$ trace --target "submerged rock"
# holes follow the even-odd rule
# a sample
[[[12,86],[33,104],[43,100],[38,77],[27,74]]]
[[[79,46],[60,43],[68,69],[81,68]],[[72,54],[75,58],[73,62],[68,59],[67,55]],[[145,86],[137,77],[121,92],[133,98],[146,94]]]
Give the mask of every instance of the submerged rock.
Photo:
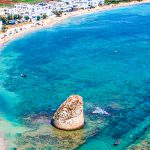
[[[54,116],[48,116],[45,114],[38,114],[31,116],[28,117],[27,122],[31,124],[29,125],[31,130],[26,131],[19,136],[15,137],[18,139],[16,141],[17,149],[21,150],[30,149],[42,149],[47,150],[45,149],[60,150],[58,149],[65,150],[71,150],[78,149],[81,145],[86,143],[87,141],[92,139],[99,135],[102,130],[107,126],[109,122],[106,121],[105,118],[98,118],[90,112],[89,114],[85,109],[84,111],[86,111],[86,112],[84,116],[86,123],[83,129],[78,130],[74,130],[70,132],[64,130],[60,130],[56,128],[54,128],[51,124],[43,123],[44,122],[40,123],[39,122],[34,120],[36,117],[36,119],[40,117],[40,120],[42,117],[45,121],[46,118],[51,118]],[[91,107],[88,109],[92,109]]]
[[[83,104],[82,97],[78,95],[73,95],[69,97],[58,109],[54,115],[53,120],[53,125],[57,128],[64,130],[74,130],[82,128],[84,125],[84,119],[83,108]]]

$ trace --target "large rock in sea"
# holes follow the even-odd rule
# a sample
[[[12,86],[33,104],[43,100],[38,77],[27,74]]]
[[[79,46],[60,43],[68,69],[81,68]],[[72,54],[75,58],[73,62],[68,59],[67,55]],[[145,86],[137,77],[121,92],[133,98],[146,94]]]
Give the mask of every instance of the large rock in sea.
[[[53,119],[53,123],[55,127],[63,130],[74,130],[82,128],[84,126],[84,122],[83,105],[83,98],[81,96],[77,95],[72,95],[64,102],[63,102],[54,115]]]

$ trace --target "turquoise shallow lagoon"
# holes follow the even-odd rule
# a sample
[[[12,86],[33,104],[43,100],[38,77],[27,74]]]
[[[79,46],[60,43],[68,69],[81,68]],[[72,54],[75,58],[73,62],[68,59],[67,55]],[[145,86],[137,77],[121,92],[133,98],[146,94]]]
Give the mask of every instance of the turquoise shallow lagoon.
[[[6,141],[8,149],[18,148],[20,150],[26,149],[31,150],[39,149],[42,150],[58,149],[101,150],[117,150],[132,149],[132,147],[139,149],[149,149],[150,139],[150,4],[141,4],[88,15],[72,18],[67,20],[62,23],[51,28],[43,29],[13,41],[1,49],[0,58],[0,137],[2,134]],[[53,128],[50,124],[50,120],[54,112],[57,108],[68,96],[73,94],[80,94],[84,99],[85,113],[86,123],[84,128],[78,131],[66,132]],[[100,113],[92,113],[96,109],[102,109],[109,113],[108,115]],[[113,143],[120,138],[120,145],[114,147]],[[27,74],[27,78],[20,78],[21,73]]]

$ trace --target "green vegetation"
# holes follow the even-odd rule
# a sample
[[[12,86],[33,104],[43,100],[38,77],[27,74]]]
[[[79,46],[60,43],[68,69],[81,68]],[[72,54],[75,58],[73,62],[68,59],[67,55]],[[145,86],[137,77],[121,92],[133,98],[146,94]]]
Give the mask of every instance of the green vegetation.
[[[9,22],[7,18],[5,17],[0,16],[0,21],[4,22],[2,23],[5,24],[9,24]]]
[[[2,21],[4,25],[9,25],[10,23],[10,21],[15,20],[20,21],[21,18],[22,20],[22,16],[21,15],[13,14],[15,15],[10,14],[6,17],[0,16],[0,21]]]
[[[118,4],[120,2],[130,2],[135,0],[105,0],[105,4],[109,4],[107,5],[112,4]],[[139,0],[137,1],[141,1],[143,0]]]
[[[15,14],[14,15],[10,14],[5,18],[8,20],[15,20],[23,18],[22,17],[21,15]],[[2,19],[1,16],[0,19]]]
[[[42,18],[45,19],[47,18],[47,15],[45,14],[43,14]]]
[[[38,3],[43,1],[41,0],[11,0],[14,2],[20,2],[33,3]]]
[[[7,27],[5,26],[7,25],[3,25],[2,28],[2,32],[6,32]]]
[[[0,4],[0,7],[13,7],[15,5],[11,4]]]
[[[29,16],[24,16],[24,19],[28,21],[30,19]]]
[[[62,13],[61,11],[55,11],[53,12],[57,17],[61,17]]]
[[[37,21],[38,21],[42,18],[40,16],[37,16]]]
[[[20,19],[22,19],[22,16],[17,14],[16,13],[13,17],[15,20]]]
[[[13,15],[11,14],[7,16],[7,20],[13,20]]]

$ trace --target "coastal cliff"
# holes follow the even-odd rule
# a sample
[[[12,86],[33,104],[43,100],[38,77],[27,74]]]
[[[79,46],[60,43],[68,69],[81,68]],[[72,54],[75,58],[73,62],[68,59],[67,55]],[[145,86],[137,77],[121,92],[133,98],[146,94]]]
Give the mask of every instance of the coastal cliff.
[[[57,128],[64,130],[74,130],[82,128],[84,126],[84,122],[83,105],[83,98],[81,96],[77,95],[73,95],[71,96],[63,103],[61,105],[58,109],[54,115],[53,120],[53,125]]]

